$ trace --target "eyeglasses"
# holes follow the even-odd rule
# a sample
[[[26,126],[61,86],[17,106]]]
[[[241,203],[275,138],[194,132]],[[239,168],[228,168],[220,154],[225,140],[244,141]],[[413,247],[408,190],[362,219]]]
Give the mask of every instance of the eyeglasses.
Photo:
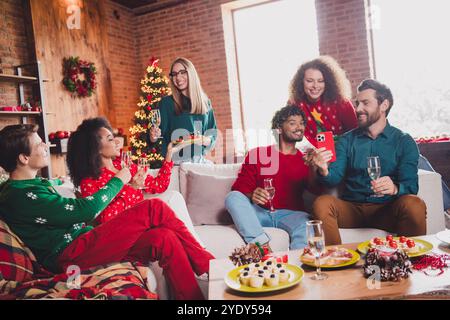
[[[188,73],[187,70],[183,69],[184,70],[181,70],[177,72],[172,71],[169,75],[171,78],[175,78],[178,75],[184,76]]]

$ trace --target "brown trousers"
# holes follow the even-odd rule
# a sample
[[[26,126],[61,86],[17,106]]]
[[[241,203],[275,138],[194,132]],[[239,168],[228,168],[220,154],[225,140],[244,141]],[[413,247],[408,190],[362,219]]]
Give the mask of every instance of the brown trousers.
[[[330,195],[318,196],[313,205],[313,211],[314,219],[321,220],[323,224],[326,245],[332,245],[341,244],[341,238],[339,232],[339,228],[375,228],[406,236],[417,236],[426,234],[426,206],[423,200],[414,195],[404,195],[393,201],[384,204],[362,203],[351,202],[342,200]]]

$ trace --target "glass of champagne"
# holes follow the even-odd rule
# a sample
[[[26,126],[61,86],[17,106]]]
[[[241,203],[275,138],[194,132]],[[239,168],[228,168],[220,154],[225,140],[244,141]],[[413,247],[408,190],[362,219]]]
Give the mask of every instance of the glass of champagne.
[[[131,151],[122,151],[121,158],[121,162],[122,168],[130,168],[130,167],[132,163],[132,156]]]
[[[161,123],[161,116],[160,111],[159,109],[155,109],[150,111],[150,122],[153,128],[154,127],[159,127]],[[158,137],[158,140],[162,138],[160,137]]]
[[[271,213],[275,212],[275,210],[273,206],[273,200],[275,193],[275,188],[273,185],[273,179],[271,178],[265,178],[264,181],[264,188],[269,194],[269,199],[270,211]]]
[[[148,168],[148,162],[147,158],[142,157],[138,159],[138,172],[147,172]],[[144,189],[148,188],[145,186],[145,177],[139,185],[138,184],[138,189]]]
[[[380,160],[378,156],[371,156],[367,157],[367,169],[370,179],[373,180],[380,178],[381,174],[381,164]],[[381,194],[372,194],[371,197],[383,197],[383,195]]]
[[[307,239],[309,247],[314,255],[315,256],[316,272],[310,279],[317,280],[324,280],[328,278],[327,274],[321,272],[321,263],[320,258],[322,254],[326,252],[324,237],[324,234],[322,226],[322,221],[318,220],[311,220],[306,223]]]

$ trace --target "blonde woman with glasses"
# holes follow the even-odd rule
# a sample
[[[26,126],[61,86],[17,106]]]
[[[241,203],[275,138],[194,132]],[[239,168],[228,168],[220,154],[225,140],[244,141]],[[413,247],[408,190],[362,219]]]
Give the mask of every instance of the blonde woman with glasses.
[[[205,155],[213,149],[217,133],[216,121],[210,100],[203,90],[196,69],[190,60],[179,57],[171,65],[169,76],[172,95],[164,97],[160,102],[159,106],[161,117],[160,127],[152,127],[149,136],[151,143],[156,143],[159,137],[162,137],[162,153],[164,157],[167,150],[167,145],[171,142],[182,145],[179,151],[173,155],[173,159],[174,163],[188,162],[207,163]]]

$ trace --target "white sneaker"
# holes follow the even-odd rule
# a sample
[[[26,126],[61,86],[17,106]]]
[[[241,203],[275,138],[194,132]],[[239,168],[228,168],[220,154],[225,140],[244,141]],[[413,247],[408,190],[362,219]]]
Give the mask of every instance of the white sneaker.
[[[207,273],[205,273],[199,276],[195,275],[195,276],[198,280],[205,281],[209,281],[209,274]]]

